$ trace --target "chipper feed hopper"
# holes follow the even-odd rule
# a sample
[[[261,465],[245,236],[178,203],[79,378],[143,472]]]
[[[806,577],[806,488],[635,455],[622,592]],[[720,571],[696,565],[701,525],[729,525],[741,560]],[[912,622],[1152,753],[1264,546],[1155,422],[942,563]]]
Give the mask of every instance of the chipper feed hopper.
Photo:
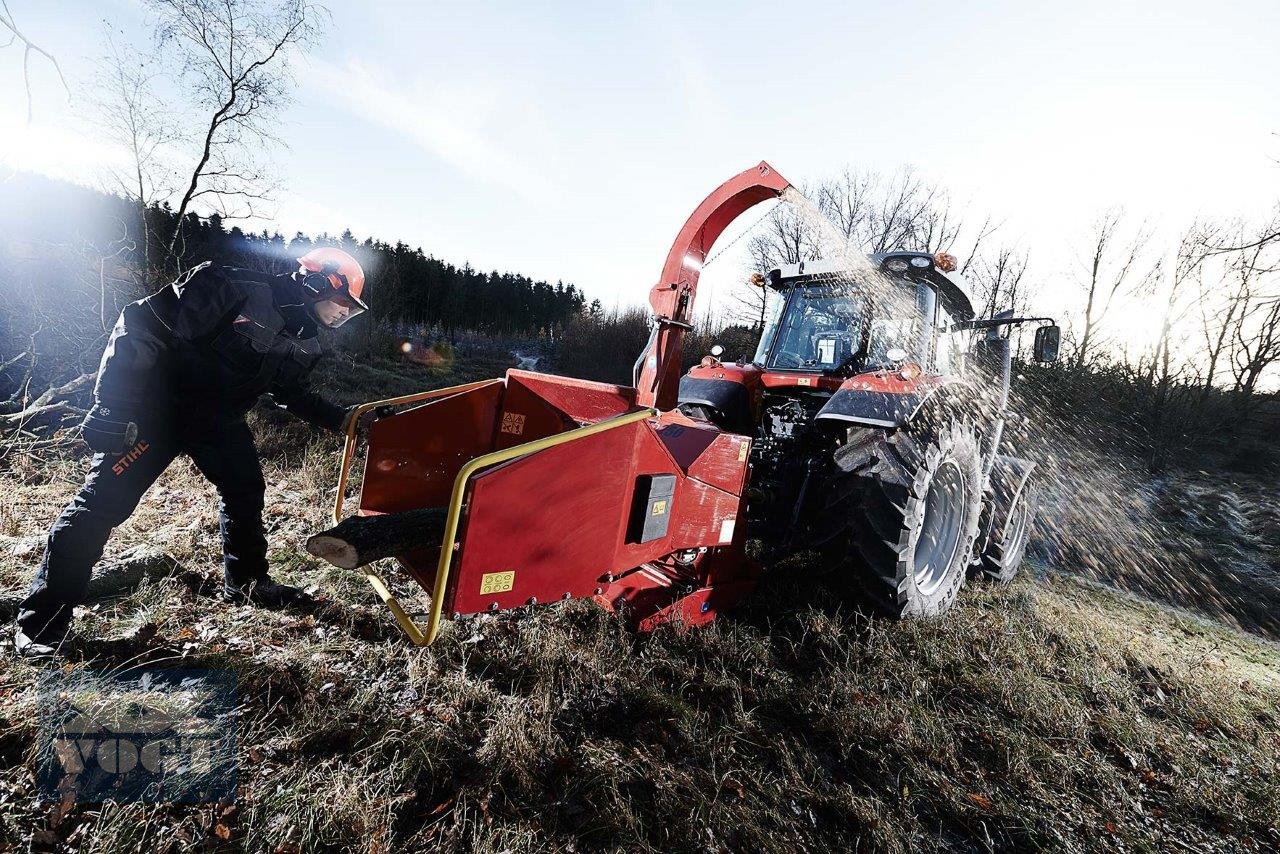
[[[354,423],[346,438],[333,529],[310,539],[308,549],[340,566],[361,567],[408,635],[419,645],[434,641],[444,616],[471,614],[588,596],[607,608],[623,610],[642,631],[674,618],[690,625],[702,624],[752,591],[759,568],[745,554],[744,496],[752,438],[725,432],[711,422],[688,417],[676,408],[683,336],[691,327],[699,271],[714,241],[732,220],[754,204],[777,197],[790,184],[764,162],[719,186],[689,217],[669,253],[658,284],[650,291],[655,329],[636,365],[636,388],[611,385],[512,369],[502,378],[364,404],[361,409],[383,413],[371,426],[356,516],[344,520],[344,492],[357,441]],[[388,556],[432,595],[428,621],[421,627],[405,612],[369,564]]]

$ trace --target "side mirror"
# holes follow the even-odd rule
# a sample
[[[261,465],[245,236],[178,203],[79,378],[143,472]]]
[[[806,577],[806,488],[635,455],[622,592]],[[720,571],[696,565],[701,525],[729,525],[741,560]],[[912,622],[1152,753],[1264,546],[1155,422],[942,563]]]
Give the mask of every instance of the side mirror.
[[[1045,363],[1055,362],[1058,358],[1061,334],[1060,326],[1054,325],[1046,325],[1038,328],[1035,334],[1033,352],[1033,358],[1036,362]]]
[[[724,352],[724,347],[718,344],[714,344],[710,349],[711,356],[720,357]]]

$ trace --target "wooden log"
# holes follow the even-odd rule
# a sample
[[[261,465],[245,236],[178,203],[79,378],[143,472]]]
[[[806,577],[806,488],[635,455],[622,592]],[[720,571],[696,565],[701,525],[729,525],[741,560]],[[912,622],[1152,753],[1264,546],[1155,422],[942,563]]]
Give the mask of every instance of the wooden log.
[[[354,569],[382,559],[440,545],[446,518],[446,508],[425,508],[417,510],[373,516],[359,516],[348,518],[336,526],[309,537],[305,545],[307,552],[340,568]]]
[[[87,600],[92,603],[136,589],[146,579],[156,579],[170,576],[182,568],[172,556],[157,548],[145,545],[139,545],[125,551],[117,559],[106,564],[90,578]],[[19,604],[25,597],[25,590],[0,591],[0,619],[9,620],[17,614]]]

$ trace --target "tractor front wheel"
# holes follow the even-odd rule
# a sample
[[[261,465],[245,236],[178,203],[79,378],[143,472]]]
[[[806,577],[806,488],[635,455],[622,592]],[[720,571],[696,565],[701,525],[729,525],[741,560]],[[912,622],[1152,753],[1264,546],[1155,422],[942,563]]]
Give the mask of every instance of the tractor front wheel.
[[[869,450],[863,463],[851,471],[841,471],[829,493],[826,510],[827,530],[835,533],[825,547],[837,580],[853,581],[876,611],[895,617],[922,617],[940,614],[952,605],[967,574],[979,528],[981,504],[982,467],[978,440],[969,424],[956,418],[928,431],[899,430],[868,446],[865,435],[857,444]]]
[[[999,530],[993,531],[981,558],[981,570],[984,575],[1000,584],[1010,584],[1017,574],[1023,561],[1036,514],[1036,495],[1033,483],[1027,481],[1013,496],[1006,516]]]

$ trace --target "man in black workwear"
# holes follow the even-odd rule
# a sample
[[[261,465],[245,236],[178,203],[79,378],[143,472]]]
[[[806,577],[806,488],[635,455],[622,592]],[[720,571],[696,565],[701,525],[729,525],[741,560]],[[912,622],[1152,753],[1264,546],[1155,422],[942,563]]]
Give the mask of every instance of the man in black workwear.
[[[308,375],[321,356],[318,326],[336,327],[368,307],[360,300],[365,277],[357,261],[340,249],[317,249],[300,259],[299,272],[278,276],[204,263],[154,295],[126,306],[114,328],[101,361],[95,391],[95,404],[84,421],[82,437],[95,453],[83,487],[50,528],[46,550],[18,614],[15,649],[26,656],[51,655],[66,634],[74,606],[85,602],[90,574],[112,529],[130,517],[144,492],[179,454],[187,454],[220,494],[220,527],[224,552],[224,599],[274,608],[307,601],[305,592],[269,578],[263,520],[265,482],[245,415],[263,393],[270,393],[275,402],[311,424],[337,431],[345,430],[350,411],[320,398],[310,387]]]

